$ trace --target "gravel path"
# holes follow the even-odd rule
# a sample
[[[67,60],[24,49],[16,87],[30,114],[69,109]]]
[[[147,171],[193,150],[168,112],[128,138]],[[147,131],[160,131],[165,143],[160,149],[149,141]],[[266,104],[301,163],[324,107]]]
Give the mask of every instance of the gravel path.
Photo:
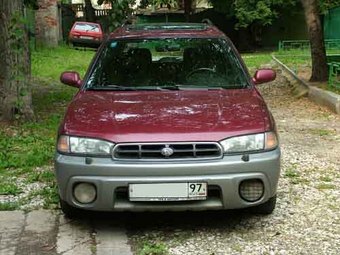
[[[280,135],[283,156],[281,178],[279,183],[277,208],[271,216],[259,216],[236,212],[169,213],[163,214],[138,215],[127,224],[132,242],[137,246],[161,244],[166,246],[170,254],[205,254],[209,255],[230,254],[340,254],[340,134],[340,117],[312,103],[305,98],[299,99],[292,98],[287,83],[280,75],[274,83],[259,86],[276,120]]]

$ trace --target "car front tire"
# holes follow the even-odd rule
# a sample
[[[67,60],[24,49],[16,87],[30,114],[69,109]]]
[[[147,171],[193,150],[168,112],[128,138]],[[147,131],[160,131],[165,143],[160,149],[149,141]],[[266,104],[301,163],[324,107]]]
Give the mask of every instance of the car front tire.
[[[276,205],[276,195],[275,195],[266,202],[262,204],[250,208],[250,211],[255,214],[260,214],[267,215],[271,214],[274,210]]]
[[[81,216],[81,210],[69,205],[69,204],[64,201],[60,199],[60,206],[62,211],[66,217],[70,219],[74,219]]]

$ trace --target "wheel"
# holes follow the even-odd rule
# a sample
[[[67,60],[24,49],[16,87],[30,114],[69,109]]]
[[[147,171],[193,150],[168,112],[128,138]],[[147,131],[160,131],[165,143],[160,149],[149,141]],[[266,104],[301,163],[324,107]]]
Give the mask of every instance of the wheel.
[[[271,198],[266,202],[264,203],[251,208],[250,209],[251,212],[257,214],[262,214],[267,215],[265,214],[270,214],[274,211],[276,204],[276,194],[275,196]]]
[[[76,208],[72,206],[71,206],[64,201],[60,199],[59,198],[60,202],[60,206],[62,211],[67,218],[72,219],[79,217],[80,217],[81,213],[81,210]]]

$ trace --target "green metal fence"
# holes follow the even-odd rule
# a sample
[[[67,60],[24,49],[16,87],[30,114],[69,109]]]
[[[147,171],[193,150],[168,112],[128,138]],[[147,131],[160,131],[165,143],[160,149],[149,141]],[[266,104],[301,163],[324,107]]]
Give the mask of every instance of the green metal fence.
[[[340,90],[340,63],[338,62],[333,62],[328,64],[329,66],[329,79],[328,84],[331,89],[335,89]]]
[[[294,51],[298,50],[302,51],[306,50],[310,50],[310,41],[308,40],[287,40],[285,41],[280,41],[279,44],[278,49],[280,52],[285,51]],[[329,40],[325,40],[325,46],[327,51],[332,50],[340,50],[340,39],[331,39]]]
[[[279,50],[278,55],[281,59],[288,58],[290,62],[296,63],[291,68],[296,71],[303,61],[304,65],[308,64],[308,62],[311,66],[310,53],[310,42],[307,40],[291,40],[287,41],[279,41]],[[328,85],[330,90],[334,90],[340,91],[340,39],[334,39],[330,40],[325,40],[325,45],[327,52],[327,59],[329,70],[329,76]]]

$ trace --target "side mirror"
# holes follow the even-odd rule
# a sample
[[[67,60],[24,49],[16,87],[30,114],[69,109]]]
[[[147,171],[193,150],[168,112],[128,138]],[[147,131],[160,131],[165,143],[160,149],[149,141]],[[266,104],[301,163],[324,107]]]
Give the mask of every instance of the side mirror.
[[[276,76],[276,72],[274,70],[270,69],[259,69],[261,70],[257,70],[253,78],[253,82],[256,84],[260,84],[269,82],[275,80]]]
[[[66,71],[68,72],[63,72],[60,77],[60,81],[64,84],[75,87],[80,88],[82,81],[79,74],[80,73],[74,72]]]

